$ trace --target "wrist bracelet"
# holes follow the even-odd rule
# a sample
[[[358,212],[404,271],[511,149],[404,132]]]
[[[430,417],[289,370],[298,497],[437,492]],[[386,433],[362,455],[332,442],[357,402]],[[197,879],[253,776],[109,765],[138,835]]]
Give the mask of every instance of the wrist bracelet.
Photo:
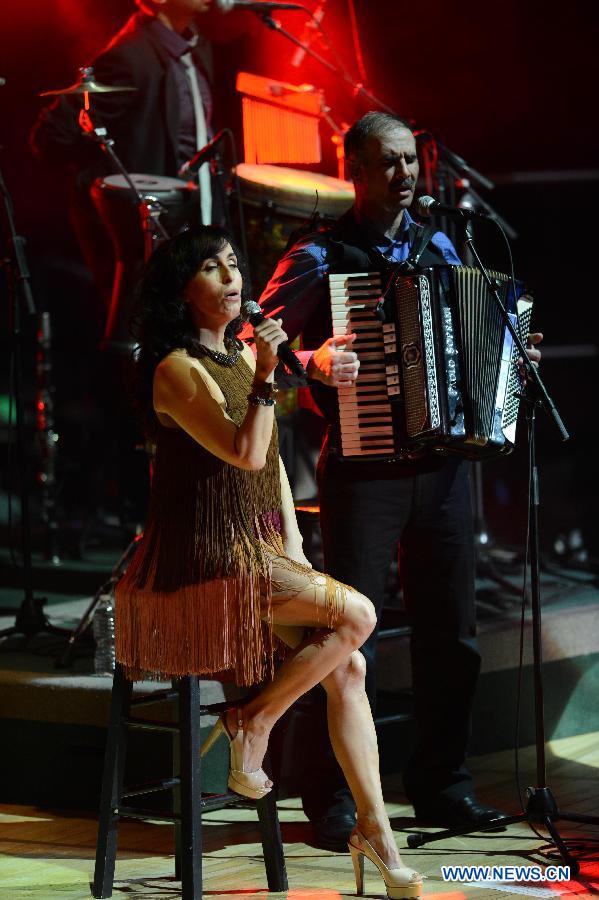
[[[255,395],[269,398],[270,397],[278,392],[278,388],[276,382],[257,381],[255,379],[252,384],[252,389],[251,393]]]
[[[264,406],[274,406],[275,402],[275,398],[271,396],[272,397],[267,397],[254,393],[250,393],[247,398],[250,405],[257,406],[263,405]]]

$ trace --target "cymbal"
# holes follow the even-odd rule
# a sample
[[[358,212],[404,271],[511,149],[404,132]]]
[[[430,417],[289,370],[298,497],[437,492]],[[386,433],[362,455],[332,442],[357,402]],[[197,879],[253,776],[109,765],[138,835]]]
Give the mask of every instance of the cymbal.
[[[98,94],[129,91],[134,91],[138,89],[132,86],[118,85],[105,85],[98,82],[95,79],[92,67],[85,67],[80,69],[81,76],[79,81],[68,87],[62,89],[58,89],[40,92],[38,96],[53,96],[77,94]]]

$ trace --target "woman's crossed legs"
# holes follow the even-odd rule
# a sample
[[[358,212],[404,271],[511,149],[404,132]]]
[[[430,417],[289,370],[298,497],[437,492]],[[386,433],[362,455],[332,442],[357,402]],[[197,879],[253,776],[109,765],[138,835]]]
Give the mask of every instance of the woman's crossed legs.
[[[343,770],[356,804],[358,829],[373,845],[385,863],[391,867],[400,866],[400,858],[384,806],[380,781],[377,739],[369,703],[365,691],[365,661],[359,649],[374,628],[376,621],[374,607],[366,597],[350,588],[339,585],[338,592],[345,592],[345,603],[340,606],[332,627],[328,627],[329,616],[330,580],[313,570],[275,558],[273,565],[272,619],[275,630],[291,647],[283,663],[257,696],[244,707],[244,769],[249,772],[261,768],[271,729],[283,713],[304,693],[320,683],[326,691],[329,733],[336,757]],[[232,712],[228,725],[234,732],[235,724]]]

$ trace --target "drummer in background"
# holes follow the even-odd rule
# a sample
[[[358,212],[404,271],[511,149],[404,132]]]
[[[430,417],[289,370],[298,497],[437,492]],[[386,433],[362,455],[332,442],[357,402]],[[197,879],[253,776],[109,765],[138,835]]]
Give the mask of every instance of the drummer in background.
[[[104,125],[123,164],[129,172],[164,177],[177,177],[180,166],[212,137],[212,54],[210,45],[198,29],[202,14],[209,8],[210,0],[136,0],[139,8],[93,62],[95,80],[101,84],[134,87],[134,91],[92,94],[89,98],[94,125]],[[64,459],[72,458],[65,493],[63,516],[68,519],[118,524],[128,532],[144,519],[147,500],[147,459],[137,448],[144,444],[136,430],[125,383],[129,378],[125,354],[98,352],[98,339],[91,346],[79,344],[75,352],[86,356],[82,376],[87,386],[85,413],[91,421],[81,438],[81,422],[61,421],[61,445]],[[60,96],[41,112],[31,132],[30,143],[37,158],[48,166],[67,174],[69,215],[86,264],[92,275],[100,298],[102,319],[92,331],[99,339],[106,323],[115,277],[115,257],[109,233],[97,212],[89,192],[94,181],[114,173],[101,148],[82,134],[78,121],[83,99],[80,94]],[[209,168],[205,165],[199,172],[203,223],[219,221],[212,211]],[[126,260],[130,269],[122,276],[129,286],[143,262],[143,234],[140,226],[139,257]],[[65,378],[60,400],[63,411],[74,393],[78,401],[78,387]],[[85,305],[90,319],[97,320],[92,297],[83,295],[75,299]],[[82,468],[82,475],[69,474]]]
[[[95,80],[102,84],[132,86],[136,91],[95,94],[91,99],[95,124],[105,124],[119,157],[129,172],[176,177],[181,165],[212,137],[212,49],[196,28],[196,18],[208,9],[211,0],[136,0],[139,9],[93,62]],[[31,147],[39,160],[69,173],[69,213],[86,262],[108,307],[114,271],[112,245],[89,197],[89,187],[94,180],[114,172],[101,149],[82,135],[77,119],[83,103],[81,95],[62,96],[42,111],[31,133]],[[213,220],[209,167],[206,163],[199,171],[202,219],[205,224]]]

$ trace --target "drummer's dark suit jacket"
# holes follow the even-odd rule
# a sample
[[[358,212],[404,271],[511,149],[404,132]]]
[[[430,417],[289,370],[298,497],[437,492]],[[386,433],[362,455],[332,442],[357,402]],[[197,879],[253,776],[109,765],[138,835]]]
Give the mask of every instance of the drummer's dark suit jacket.
[[[175,79],[169,61],[170,57],[149,26],[152,18],[136,12],[93,63],[95,79],[102,84],[133,86],[135,91],[91,95],[91,103],[96,123],[105,125],[118,155],[128,171],[177,177],[177,144],[179,128],[179,101]],[[78,117],[82,104],[81,95],[59,97],[41,112],[31,132],[30,143],[34,154],[45,164],[69,173],[70,217],[86,261],[93,274],[103,296],[108,300],[112,279],[112,267],[106,265],[106,257],[112,258],[107,236],[98,219],[88,193],[91,182],[114,171],[99,147],[83,136],[78,125]],[[212,57],[210,44],[201,36],[193,52],[196,64],[212,82]]]

